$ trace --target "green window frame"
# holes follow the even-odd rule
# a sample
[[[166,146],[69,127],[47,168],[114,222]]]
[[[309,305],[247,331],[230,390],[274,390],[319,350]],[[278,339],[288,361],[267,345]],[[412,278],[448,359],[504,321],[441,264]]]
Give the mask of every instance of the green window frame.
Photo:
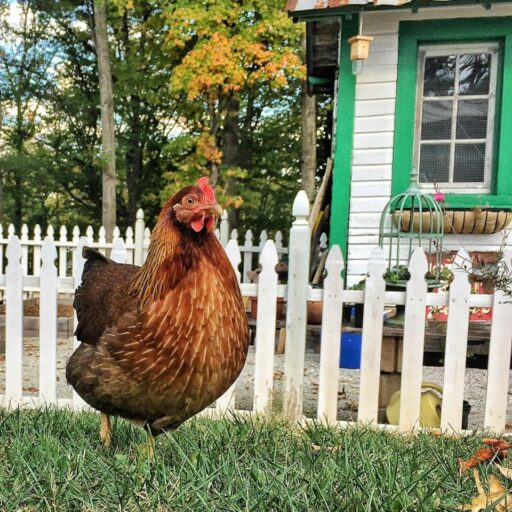
[[[479,206],[495,208],[512,208],[512,20],[511,16],[501,18],[473,18],[400,22],[399,29],[398,73],[395,112],[395,127],[392,172],[392,193],[397,194],[404,191],[408,187],[413,160],[415,129],[418,56],[419,45],[447,43],[445,44],[498,41],[500,45],[500,59],[496,92],[492,179],[491,189],[490,193],[475,194],[471,193],[446,193],[446,206],[453,208],[469,208]]]

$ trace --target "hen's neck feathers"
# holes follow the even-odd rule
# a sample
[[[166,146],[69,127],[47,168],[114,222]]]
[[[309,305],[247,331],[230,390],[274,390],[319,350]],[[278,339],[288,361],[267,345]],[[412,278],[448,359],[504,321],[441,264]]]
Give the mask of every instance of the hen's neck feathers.
[[[196,234],[184,226],[179,225],[168,218],[161,216],[153,231],[149,250],[146,261],[134,277],[130,284],[129,293],[138,297],[139,306],[143,309],[150,303],[164,297],[167,291],[176,288],[188,272],[200,271],[200,262],[206,258],[211,260],[215,267],[223,266],[229,262],[220,244],[212,232],[203,231]]]

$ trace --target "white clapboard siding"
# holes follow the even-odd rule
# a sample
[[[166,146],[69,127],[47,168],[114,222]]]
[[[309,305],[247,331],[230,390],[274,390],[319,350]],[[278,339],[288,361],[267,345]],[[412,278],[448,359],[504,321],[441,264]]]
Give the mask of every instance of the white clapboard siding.
[[[82,237],[78,242],[78,244],[74,252],[74,272],[73,270],[75,289],[79,287],[82,281],[82,276],[85,260],[82,255],[83,247],[87,245],[89,241],[86,237]],[[87,407],[87,405],[83,399],[73,390],[72,403],[73,408],[78,409],[83,409]],[[75,351],[79,347],[80,343],[76,336],[74,338],[74,347]],[[74,313],[74,327],[76,331],[78,320],[77,322],[76,310]]]
[[[368,100],[372,100],[377,97],[380,99],[394,99],[396,92],[396,84],[393,80],[392,82],[368,83],[364,83],[356,85],[356,101]]]
[[[57,356],[57,284],[57,269],[55,265],[57,254],[55,243],[51,237],[46,236],[42,246],[41,257],[42,261],[40,283],[40,304],[39,317],[40,339],[39,374],[39,391],[40,403],[55,404],[57,400],[57,383],[56,378]]]
[[[337,420],[337,408],[340,352],[340,341],[343,298],[343,281],[341,274],[344,267],[342,252],[338,245],[334,245],[331,249],[325,264],[327,275],[324,281],[322,324],[320,354],[320,369],[318,399],[318,418],[332,424]]]
[[[392,148],[381,148],[377,149],[363,149],[353,152],[353,161],[354,165],[392,164],[393,152]]]
[[[235,392],[237,384],[236,380],[223,395],[216,400],[216,408],[218,412],[223,413],[235,408]],[[226,253],[235,272],[238,281],[240,284],[240,277],[239,266],[241,262],[241,255],[236,240],[229,240],[226,245]]]
[[[424,345],[427,287],[425,276],[428,270],[428,264],[424,251],[418,247],[413,253],[409,266],[409,270],[411,277],[407,284],[403,344],[403,356],[400,409],[399,430],[406,433],[419,426],[421,389]]]
[[[364,422],[377,422],[378,408],[378,397],[381,359],[384,304],[385,304],[385,282],[383,278],[387,263],[382,249],[378,247],[373,249],[368,268],[368,275],[365,286],[365,304],[363,316],[362,350],[358,420]]]
[[[305,353],[307,306],[304,299],[307,295],[310,254],[311,233],[308,221],[310,210],[309,200],[305,191],[299,191],[293,203],[292,213],[295,218],[290,231],[289,254],[289,277],[287,302],[288,306],[286,318],[285,384],[285,414],[291,418],[299,418],[302,413],[303,391],[303,380]]]
[[[397,66],[393,64],[377,66],[379,65],[370,65],[364,66],[364,72],[358,76],[358,84],[373,83],[392,82],[396,82],[397,78]]]
[[[276,306],[278,277],[275,268],[278,261],[277,251],[273,241],[268,240],[261,253],[260,262],[262,269],[258,281],[257,324],[255,346],[255,367],[254,412],[267,412],[271,406],[273,381],[276,319]]]
[[[450,285],[448,317],[445,350],[445,362],[441,426],[443,431],[460,432],[462,425],[464,389],[465,369],[466,363],[469,323],[469,309],[471,290],[471,286],[468,279],[468,273],[471,265],[468,252],[463,249],[458,252],[452,267],[454,278]]]
[[[357,165],[353,166],[352,171],[352,175],[353,183],[357,182],[374,181],[383,181],[391,183],[392,170],[390,164],[370,164],[366,165]]]
[[[355,150],[362,149],[369,149],[388,148],[392,146],[394,133],[392,131],[388,132],[366,133],[355,134],[353,146]]]
[[[355,102],[355,114],[356,118],[368,116],[369,117],[388,115],[394,115],[395,111],[395,99],[375,99],[373,100],[359,100]]]
[[[22,256],[22,249],[20,241],[14,234],[9,241],[6,253],[7,258],[6,277],[6,340],[5,355],[6,373],[5,396],[7,406],[15,407],[21,403],[23,393],[22,380],[23,325],[23,314],[22,291],[23,269],[20,263]]]
[[[512,300],[505,292],[498,290],[494,294],[493,313],[488,364],[488,375],[484,427],[499,432],[505,430],[508,392],[509,386],[509,371],[510,367],[512,338],[510,326],[512,315]],[[505,250],[504,259],[508,269],[512,269],[512,249]]]
[[[394,130],[394,115],[381,115],[379,116],[363,117],[359,117],[355,119],[354,133],[363,133],[390,132]]]

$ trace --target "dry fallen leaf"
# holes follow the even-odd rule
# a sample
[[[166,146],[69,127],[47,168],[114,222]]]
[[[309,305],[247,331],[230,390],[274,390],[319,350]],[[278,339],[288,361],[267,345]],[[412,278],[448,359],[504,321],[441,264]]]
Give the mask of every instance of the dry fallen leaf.
[[[477,470],[473,468],[473,473],[477,489],[479,494],[471,500],[471,502],[461,506],[460,509],[464,511],[474,512],[478,512],[486,509],[487,507],[495,505],[494,510],[497,512],[504,512],[512,510],[512,493],[507,493],[507,489],[495,476],[491,475],[488,479],[489,493],[486,493],[482,484]]]
[[[512,448],[511,444],[503,440],[491,438],[485,438],[481,441],[488,446],[478,449],[471,458],[466,460],[458,459],[458,464],[459,464],[461,473],[465,472],[469,469],[474,467],[483,462],[495,459],[503,459],[507,454],[509,449]]]
[[[506,478],[511,479],[512,479],[512,468],[507,468],[499,464],[495,464],[498,469]]]

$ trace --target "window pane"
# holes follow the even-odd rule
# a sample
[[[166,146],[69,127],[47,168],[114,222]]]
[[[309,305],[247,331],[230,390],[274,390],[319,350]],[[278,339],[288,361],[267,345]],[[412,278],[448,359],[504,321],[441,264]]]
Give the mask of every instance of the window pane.
[[[484,182],[485,152],[485,143],[478,143],[476,144],[456,144],[455,149],[454,172],[453,181],[461,183],[468,182]]]
[[[487,132],[487,122],[488,100],[462,100],[458,102],[456,139],[485,139]]]
[[[449,181],[450,144],[422,144],[420,151],[420,176],[419,181],[422,183],[426,183],[437,182],[441,183]]]
[[[490,79],[491,61],[491,54],[482,53],[482,54],[459,55],[459,94],[464,95],[487,95],[489,92]]]
[[[453,102],[451,101],[424,101],[423,105],[421,137],[422,140],[451,139],[451,134],[452,114]]]
[[[454,95],[455,68],[456,62],[456,56],[442,56],[440,57],[426,57],[424,69],[424,88],[423,97],[450,96]]]

